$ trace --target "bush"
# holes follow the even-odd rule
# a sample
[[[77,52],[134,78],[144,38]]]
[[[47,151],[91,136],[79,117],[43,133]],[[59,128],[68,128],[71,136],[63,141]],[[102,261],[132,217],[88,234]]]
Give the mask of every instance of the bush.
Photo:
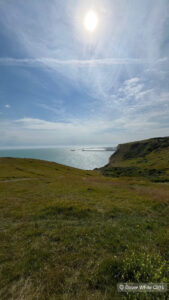
[[[99,267],[97,275],[97,284],[103,287],[107,285],[112,285],[112,283],[122,282],[149,283],[149,282],[156,283],[162,282],[163,283],[167,283],[167,277],[169,280],[169,267],[166,261],[156,252],[152,253],[146,250],[141,251],[135,250],[137,251],[128,251],[121,257],[110,257],[103,260]]]

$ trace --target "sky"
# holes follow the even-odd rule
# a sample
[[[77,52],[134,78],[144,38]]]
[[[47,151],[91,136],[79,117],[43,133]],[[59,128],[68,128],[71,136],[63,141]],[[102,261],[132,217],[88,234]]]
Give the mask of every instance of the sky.
[[[0,147],[33,146],[62,145],[110,145],[114,146],[120,143],[160,136],[169,136],[169,0],[163,0],[31,0],[27,1],[19,0],[0,0]],[[84,25],[85,16],[91,10],[97,15],[98,23],[96,29],[92,32],[87,31]]]

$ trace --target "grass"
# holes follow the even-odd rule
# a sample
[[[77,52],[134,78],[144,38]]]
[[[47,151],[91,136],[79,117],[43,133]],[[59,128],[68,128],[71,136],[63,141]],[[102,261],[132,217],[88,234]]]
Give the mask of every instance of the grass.
[[[150,180],[153,182],[169,182],[169,137],[164,138],[156,138],[135,142],[119,145],[117,150],[115,154],[110,158],[110,163],[101,169],[102,174],[106,176],[115,177],[136,177]]]
[[[72,168],[53,163],[38,160],[24,159],[0,158],[0,165],[0,262],[0,299],[35,300],[55,299],[72,300],[82,300],[136,299],[167,299],[165,294],[138,294],[128,295],[117,292],[116,286],[117,282],[169,282],[168,267],[169,239],[168,221],[169,183],[157,183],[151,181],[148,177],[130,176],[112,178],[103,176],[96,171],[86,171]],[[167,168],[163,164],[162,168]]]

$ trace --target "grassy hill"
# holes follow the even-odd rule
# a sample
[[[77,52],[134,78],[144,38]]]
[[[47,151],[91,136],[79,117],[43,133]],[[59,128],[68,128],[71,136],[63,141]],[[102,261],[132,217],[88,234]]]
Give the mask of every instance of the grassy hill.
[[[169,182],[169,137],[165,137],[163,138],[156,138],[135,142],[128,143],[119,145],[115,153],[111,157],[108,165],[107,165],[101,169],[102,173],[107,176],[117,177],[120,176],[140,177],[145,178],[155,182]]]
[[[169,282],[168,273],[169,233],[168,224],[169,183],[153,183],[148,178],[132,177],[125,177],[113,178],[103,176],[96,171],[86,171],[64,166],[54,163],[30,159],[0,158],[0,261],[0,299],[35,300],[55,299],[72,300],[79,300],[142,299],[167,299],[165,294],[132,295],[118,294],[116,287],[117,282]],[[139,168],[144,168],[145,159],[152,158],[149,167],[162,169],[167,167],[166,161],[168,145],[162,150],[158,149],[154,152],[133,158],[124,158],[125,150],[121,155],[118,151],[115,156],[111,158],[111,164],[123,167],[133,166],[134,160]]]

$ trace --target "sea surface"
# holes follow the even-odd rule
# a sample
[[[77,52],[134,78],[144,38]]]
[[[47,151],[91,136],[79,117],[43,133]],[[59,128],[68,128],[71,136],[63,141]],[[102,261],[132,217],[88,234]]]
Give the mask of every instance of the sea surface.
[[[0,149],[0,157],[8,157],[27,158],[31,158],[50,161],[56,162],[65,165],[87,170],[92,170],[92,169],[101,167],[108,163],[110,156],[114,153],[114,149],[110,147],[72,147],[63,147],[41,148],[24,148],[18,149]]]

